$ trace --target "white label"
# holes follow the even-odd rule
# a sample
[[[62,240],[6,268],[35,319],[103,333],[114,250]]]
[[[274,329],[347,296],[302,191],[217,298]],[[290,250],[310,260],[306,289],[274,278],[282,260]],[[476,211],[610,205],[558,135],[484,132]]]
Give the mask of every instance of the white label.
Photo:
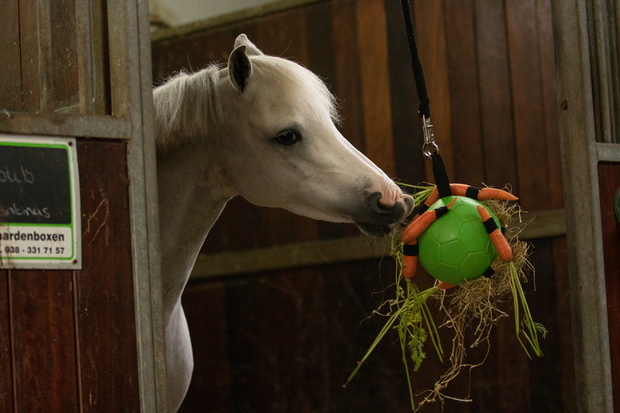
[[[0,268],[49,269],[81,269],[81,225],[80,198],[76,143],[74,138],[20,136],[0,135]]]
[[[69,260],[73,258],[74,254],[72,242],[72,231],[70,227],[38,227],[34,226],[22,227],[4,227],[0,226],[0,258],[4,260],[19,259],[40,259],[44,260],[57,259],[64,259]]]

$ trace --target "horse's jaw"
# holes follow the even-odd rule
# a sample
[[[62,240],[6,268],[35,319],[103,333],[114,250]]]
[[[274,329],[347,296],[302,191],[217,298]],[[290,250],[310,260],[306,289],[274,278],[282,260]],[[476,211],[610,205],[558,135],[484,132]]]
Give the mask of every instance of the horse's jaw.
[[[356,225],[361,232],[367,235],[374,237],[382,237],[387,235],[391,233],[394,229],[394,225],[384,225],[380,226],[371,224],[361,223],[356,223]]]

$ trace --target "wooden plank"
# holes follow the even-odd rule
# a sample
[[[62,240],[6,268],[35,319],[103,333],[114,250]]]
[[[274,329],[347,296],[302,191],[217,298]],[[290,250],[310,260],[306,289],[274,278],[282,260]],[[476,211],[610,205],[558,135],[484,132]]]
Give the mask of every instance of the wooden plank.
[[[187,58],[188,63],[196,69],[204,66],[208,64],[218,63],[226,66],[230,54],[234,48],[234,43],[236,38],[241,32],[231,28],[232,29],[218,31],[207,34],[204,33],[193,38],[190,45],[184,45],[188,42],[181,42],[185,47]],[[253,32],[247,31],[245,27],[241,30],[249,37],[251,41],[255,41],[255,36]],[[207,51],[206,60],[202,61],[204,54],[200,50],[204,48]]]
[[[153,78],[155,85],[162,84],[171,75],[183,69],[189,72],[195,72],[213,63],[226,64],[229,55],[233,49],[236,36],[241,32],[245,32],[251,40],[255,40],[252,31],[244,27],[234,29],[222,30],[206,33],[198,33],[192,36],[169,41],[163,44],[155,44],[152,48],[153,70]]]
[[[424,68],[424,73],[431,102],[431,118],[434,129],[434,134],[449,178],[453,179],[455,175],[455,154],[453,146],[452,137],[450,83],[448,71],[448,49],[445,19],[445,6],[443,2],[414,2],[413,6],[415,15],[416,39],[419,55]],[[426,172],[427,180],[434,182],[432,178],[432,162],[426,162]]]
[[[620,225],[617,221],[614,211],[616,195],[620,189],[620,163],[599,163],[598,167],[600,206],[600,217],[602,225],[603,248],[605,272],[605,281],[609,330],[609,344],[611,349],[616,349],[620,343],[620,295]],[[620,411],[620,353],[611,350],[611,369],[614,411]]]
[[[307,68],[316,74],[325,81],[330,91],[334,92],[333,86],[336,79],[336,71],[334,58],[333,23],[333,6],[329,3],[320,3],[307,8],[305,13],[306,17],[306,25],[312,30],[306,30],[305,46],[308,59]]]
[[[108,50],[108,24],[106,2],[105,0],[90,0],[91,8],[91,19],[93,58],[93,69],[96,74],[94,81],[94,93],[95,101],[93,105],[94,114],[101,115],[111,115],[111,109],[110,64]]]
[[[10,328],[11,327],[10,320],[9,295],[8,286],[8,271],[2,270],[0,273],[0,411],[9,413],[14,412],[13,397],[13,373],[11,361],[12,359],[12,352]]]
[[[384,256],[388,251],[389,246],[387,242],[372,242],[366,237],[358,236],[332,240],[324,240],[308,242],[303,242],[260,249],[237,252],[227,252],[209,255],[203,254],[199,255],[190,278],[195,279],[216,276],[248,273],[324,264],[353,261],[361,259],[375,258]]]
[[[355,23],[355,2],[341,1],[333,3],[332,16],[332,43],[335,75],[332,86],[339,103],[341,115],[344,120],[340,128],[342,134],[361,152],[365,152],[366,148],[364,136],[363,110],[362,105],[360,72],[356,70],[360,64],[360,58],[357,31]]]
[[[504,308],[510,318],[504,320],[497,327],[498,334],[494,342],[497,346],[497,357],[495,361],[497,370],[498,392],[498,405],[497,410],[504,412],[547,411],[538,406],[546,401],[543,397],[532,392],[545,389],[536,389],[536,385],[541,385],[536,380],[537,376],[533,371],[535,363],[545,363],[547,360],[537,358],[531,362],[527,357],[516,337],[513,308],[514,303],[511,303]],[[554,301],[552,295],[549,299],[542,294],[533,293],[535,283],[531,282],[523,286],[534,318],[537,322],[547,315],[535,310],[535,304],[541,300],[547,300],[550,304]],[[539,244],[543,253],[548,253],[544,245],[549,241],[544,239],[540,245],[537,240],[534,248],[537,253]],[[537,270],[538,278],[553,276],[553,274],[546,273],[540,274],[545,270],[541,268],[541,272]],[[542,351],[545,352],[547,341],[541,340]],[[532,274],[528,272],[528,276],[531,280]],[[555,346],[551,346],[553,352],[555,353]],[[534,265],[540,265],[535,260]],[[549,267],[547,262],[545,268]]]
[[[569,279],[568,256],[568,249],[566,237],[557,237],[553,239],[553,257],[556,286],[556,304],[555,315],[558,320],[558,334],[559,338],[558,351],[560,355],[559,369],[561,374],[563,406],[567,413],[572,413],[577,412],[576,390],[575,363],[572,330],[571,305]]]
[[[308,51],[306,46],[307,30],[306,13],[304,9],[294,9],[286,12],[286,19],[279,15],[275,16],[268,16],[255,22],[256,32],[256,44],[264,53],[285,58],[291,58],[305,65],[308,63]]]
[[[52,112],[54,108],[54,104],[53,63],[54,59],[53,52],[53,25],[51,19],[52,11],[52,7],[49,1],[39,1],[37,4],[37,34],[38,40],[37,47],[39,63],[40,107],[40,112]]]
[[[537,239],[532,242],[530,261],[535,269],[535,274],[530,275],[530,282],[524,284],[524,288],[532,316],[535,321],[544,325],[548,332],[544,340],[540,338],[540,347],[545,357],[539,358],[532,356],[533,360],[529,363],[530,375],[529,379],[531,403],[532,409],[523,409],[519,411],[533,411],[562,413],[569,411],[573,407],[564,405],[563,383],[562,379],[567,368],[561,364],[565,361],[561,346],[563,342],[561,335],[571,331],[561,330],[560,325],[565,325],[565,320],[560,320],[569,314],[558,315],[558,294],[566,294],[557,290],[558,276],[563,275],[556,270],[556,265],[561,266],[566,263],[557,263],[554,238]]]
[[[227,313],[226,302],[226,291],[224,282],[218,281],[213,283],[189,284],[183,295],[183,307],[190,329],[193,349],[202,349],[194,352],[194,367],[193,378],[184,402],[178,413],[189,412],[205,411],[205,400],[208,400],[208,410],[215,412],[228,412],[233,411],[231,366],[229,362]]]
[[[620,162],[620,145],[616,144],[602,143],[597,143],[593,145],[596,152],[596,158],[600,162]]]
[[[599,219],[600,211],[600,200],[597,171],[592,162],[597,159],[596,131],[593,114],[592,79],[589,65],[591,49],[588,37],[588,11],[582,2],[565,0],[561,2],[552,2],[554,35],[556,52],[558,102],[561,102],[559,114],[566,215],[571,296],[573,343],[575,361],[576,395],[576,410],[580,412],[613,412],[613,382],[611,376],[611,354],[605,293],[604,260],[601,223]]]
[[[550,0],[537,0],[536,5],[538,48],[543,101],[545,137],[547,151],[548,189],[546,206],[550,208],[562,208],[564,204],[559,132],[558,113],[558,101],[556,85],[556,72],[555,51],[553,35],[553,26]]]
[[[19,15],[18,0],[12,0],[0,2],[0,15],[3,21],[0,27],[0,56],[2,75],[0,78],[0,109],[9,110],[20,110],[22,105],[21,90],[21,64],[20,60]]]
[[[203,33],[207,31],[216,30],[238,24],[245,24],[249,21],[254,21],[275,14],[315,3],[327,1],[328,0],[279,0],[256,6],[244,9],[240,11],[218,16],[172,28],[161,29],[156,31],[151,34],[152,41],[154,45],[159,46],[167,41],[190,36],[196,33]]]
[[[36,113],[0,111],[0,131],[8,133],[65,136],[83,136],[95,138],[110,138],[117,139],[128,138],[131,134],[131,123],[126,119],[95,115],[78,115],[54,113]]]
[[[78,390],[76,374],[77,368],[73,308],[73,288],[72,275],[70,271],[23,270],[10,272],[9,279],[11,314],[11,332],[13,339],[13,360],[16,412],[47,411],[78,412]]]
[[[426,163],[422,153],[423,138],[422,127],[422,122],[417,113],[418,101],[412,69],[402,9],[400,3],[395,1],[386,1],[384,4],[387,22],[388,52],[388,61],[390,84],[391,107],[393,124],[392,129],[393,136],[395,171],[396,180],[403,183],[415,184],[425,181],[425,171]]]
[[[361,0],[356,2],[356,22],[359,56],[359,68],[361,83],[365,145],[365,154],[380,168],[389,176],[393,176],[395,172],[394,157],[394,148],[392,136],[392,126],[389,73],[387,54],[387,47],[386,16],[382,0]]]
[[[518,194],[521,206],[528,210],[549,208],[549,172],[547,168],[548,151],[545,136],[544,107],[540,69],[540,60],[538,44],[537,17],[534,0],[528,1],[506,2],[506,13],[513,106],[517,164],[519,176]]]
[[[479,81],[476,49],[475,12],[473,0],[448,0],[445,5],[446,17],[446,41],[449,46],[447,49],[450,105],[453,109],[450,111],[452,126],[452,139],[454,154],[454,175],[450,178],[455,182],[461,182],[477,186],[485,182],[483,148],[480,109]]]
[[[515,190],[519,186],[516,161],[516,153],[513,130],[511,95],[511,85],[509,75],[507,44],[504,7],[502,2],[494,0],[476,0],[475,7],[478,71],[481,102],[482,132],[485,157],[485,184],[501,188],[509,183]]]
[[[385,320],[381,317],[374,317],[361,323],[381,301],[381,297],[369,293],[384,288],[376,273],[383,271],[391,279],[393,265],[387,260],[382,261],[361,261],[352,265],[335,265],[321,270],[307,269],[264,274],[257,278],[228,284],[226,288],[228,322],[229,358],[231,367],[234,410],[285,412],[296,411],[329,412],[364,411],[406,411],[408,404],[406,385],[399,350],[389,338],[373,355],[350,386],[344,390],[340,387],[364,353]]]
[[[421,119],[417,117],[417,98],[410,59],[406,57],[409,53],[401,5],[397,2],[388,1],[383,3],[386,22],[387,60],[390,87],[389,91],[392,123],[392,139],[395,174],[394,179],[398,182],[411,184],[423,181],[425,170],[420,148],[422,147]]]
[[[40,109],[39,58],[38,24],[37,23],[37,6],[38,2],[23,0],[19,0],[19,6],[20,20],[19,25],[21,56],[22,101],[22,110],[27,111],[36,111]]]
[[[79,113],[79,87],[78,74],[76,12],[76,0],[54,0],[53,5],[50,9],[51,37],[51,78],[53,110],[65,113]]]
[[[129,215],[126,149],[124,142],[79,140],[77,146],[80,163],[80,177],[83,241],[82,251],[84,266],[77,276],[77,335],[79,343],[79,360],[82,395],[81,412],[140,412],[139,400],[137,354],[132,271],[131,239]]]
[[[557,237],[566,235],[566,219],[564,210],[547,210],[544,211],[522,214],[522,219],[524,224],[527,224],[520,234],[520,238],[526,240],[545,238]]]
[[[133,35],[130,39],[129,34],[131,25],[136,23],[131,21],[128,15],[129,11],[128,4],[121,2],[106,2],[108,22],[114,22],[115,30],[108,30],[108,40],[109,64],[110,72],[109,72],[111,99],[111,115],[118,117],[125,117],[129,118],[131,113],[131,98],[130,93],[132,89],[128,84],[130,77],[130,62],[128,52]]]
[[[95,88],[96,78],[94,68],[95,57],[101,54],[100,49],[94,50],[92,7],[91,0],[75,3],[77,48],[77,62],[79,81],[79,113],[83,115],[93,113],[95,102]]]

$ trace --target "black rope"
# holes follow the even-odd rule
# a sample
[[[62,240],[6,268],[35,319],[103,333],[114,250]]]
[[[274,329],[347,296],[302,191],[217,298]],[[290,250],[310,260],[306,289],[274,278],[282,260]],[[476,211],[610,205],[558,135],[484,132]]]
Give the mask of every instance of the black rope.
[[[425,116],[429,119],[431,114],[430,107],[430,99],[427,90],[422,67],[419,57],[415,38],[413,20],[409,0],[401,0],[401,2],[406,29],[410,52],[412,68],[416,86],[419,101],[418,110],[419,117]]]
[[[422,118],[424,116],[430,120],[431,109],[430,111],[430,100],[427,89],[422,66],[418,53],[415,37],[413,19],[409,0],[401,0],[401,2],[410,52],[412,68],[419,100],[418,113]],[[440,199],[451,195],[450,182],[445,167],[438,151],[431,153],[431,158],[433,166],[433,173],[439,194]]]

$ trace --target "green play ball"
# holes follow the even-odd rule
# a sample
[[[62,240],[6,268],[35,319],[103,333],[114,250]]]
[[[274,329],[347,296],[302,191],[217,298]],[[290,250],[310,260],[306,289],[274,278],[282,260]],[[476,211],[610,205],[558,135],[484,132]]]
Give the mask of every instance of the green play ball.
[[[451,196],[440,199],[428,209],[432,210],[449,205],[455,197],[456,201],[447,213],[436,220],[422,233],[418,240],[419,246],[419,259],[425,270],[435,278],[441,281],[456,285],[467,279],[474,279],[481,276],[488,268],[498,254],[485,228],[477,209],[478,205],[484,206],[495,221],[499,228],[501,228],[499,221],[493,212],[480,202],[467,197]]]

